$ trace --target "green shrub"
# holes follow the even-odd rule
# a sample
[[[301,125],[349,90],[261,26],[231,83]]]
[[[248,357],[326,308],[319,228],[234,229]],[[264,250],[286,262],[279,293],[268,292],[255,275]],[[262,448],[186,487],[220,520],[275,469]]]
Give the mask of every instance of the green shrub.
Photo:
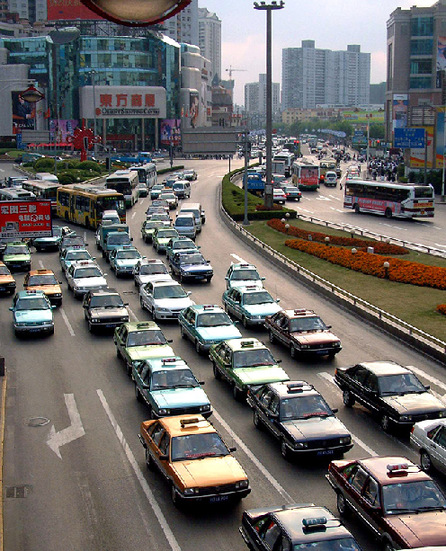
[[[33,165],[36,172],[51,172],[53,171],[55,166],[55,162],[53,158],[47,157],[36,160]]]
[[[162,174],[166,174],[166,173],[179,171],[184,169],[184,165],[177,165],[179,166],[174,166],[171,168],[166,168],[158,170],[157,169],[157,173],[158,175]]]
[[[85,171],[89,171],[90,170],[96,172],[100,174],[102,170],[100,164],[94,161],[90,161],[86,160],[88,161],[83,161],[78,163],[76,167],[77,169]]]

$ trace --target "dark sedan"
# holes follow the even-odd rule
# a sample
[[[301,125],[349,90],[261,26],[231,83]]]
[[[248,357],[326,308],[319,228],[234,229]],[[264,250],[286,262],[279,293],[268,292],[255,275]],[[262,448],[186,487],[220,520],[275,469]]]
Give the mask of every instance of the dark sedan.
[[[180,282],[187,280],[193,280],[200,281],[205,280],[209,283],[213,276],[213,269],[209,262],[205,260],[202,254],[197,252],[189,254],[185,253],[175,253],[171,259],[170,263],[172,272],[175,275],[179,278]]]

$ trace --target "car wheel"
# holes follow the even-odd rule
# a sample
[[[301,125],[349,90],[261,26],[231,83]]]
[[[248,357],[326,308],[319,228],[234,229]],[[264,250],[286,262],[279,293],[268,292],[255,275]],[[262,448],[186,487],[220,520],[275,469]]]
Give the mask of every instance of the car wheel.
[[[151,455],[147,447],[145,450],[145,458],[146,464],[149,470],[153,470],[155,465],[155,464]]]
[[[135,384],[135,395],[138,402],[142,403],[143,401],[141,394],[136,383]]]
[[[355,403],[355,399],[352,394],[348,390],[344,390],[343,393],[343,402],[346,407],[353,407],[353,406]]]
[[[157,321],[157,317],[155,309],[156,308],[152,308],[151,314],[153,319],[153,321]]]
[[[93,332],[93,328],[91,323],[92,322],[88,321],[88,330],[91,334]]]
[[[291,452],[284,439],[282,439],[280,445],[280,449],[282,457],[287,460],[290,459]]]
[[[356,214],[360,214],[360,208],[358,204],[355,204],[354,209],[354,210]]]
[[[263,425],[258,412],[256,409],[253,414],[253,422],[256,428],[260,430],[263,428]]]
[[[392,543],[387,540],[386,539],[383,543],[383,551],[394,551],[395,548],[394,547]]]
[[[427,452],[423,450],[423,451],[420,452],[420,463],[422,470],[426,472],[427,473],[431,471],[432,469],[432,464],[431,459]]]
[[[213,368],[213,373],[216,380],[220,380],[221,378],[221,374],[217,367],[217,366],[215,362],[212,362]]]
[[[246,316],[243,316],[242,318],[242,322],[245,329],[247,329],[249,325]]]
[[[180,329],[181,338],[185,339],[187,336],[183,326],[181,324]]]
[[[271,344],[272,342],[272,344],[276,342],[275,336],[274,335],[271,329],[269,332],[269,340]]]
[[[385,211],[385,217],[388,219],[392,218],[392,210],[389,208],[388,207]]]
[[[337,508],[340,515],[341,516],[346,516],[348,513],[348,508],[347,503],[343,494],[339,492],[338,494],[337,492]]]
[[[119,359],[122,359],[122,356],[120,351],[118,347],[116,347],[116,354]]]
[[[126,364],[126,372],[129,377],[131,377],[132,373],[132,368],[131,363],[130,365],[127,361]]]
[[[171,497],[173,504],[177,507],[181,507],[181,498],[178,493],[173,484],[171,486]]]
[[[380,423],[382,428],[385,432],[389,432],[390,430],[390,420],[388,416],[387,415],[383,415],[381,418]]]
[[[195,348],[197,353],[200,354],[202,353],[202,348],[198,340],[196,340],[195,343]]]
[[[206,278],[206,282],[209,283],[211,282],[212,276]]]
[[[290,346],[290,355],[292,359],[293,357],[293,359],[297,357],[297,353],[296,349],[292,343]]]

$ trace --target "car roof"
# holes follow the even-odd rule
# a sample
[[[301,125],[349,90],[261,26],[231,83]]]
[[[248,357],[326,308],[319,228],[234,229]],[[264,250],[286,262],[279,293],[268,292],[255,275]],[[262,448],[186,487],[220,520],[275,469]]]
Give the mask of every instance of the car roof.
[[[312,310],[305,309],[303,308],[304,309],[284,310],[280,311],[287,316],[289,318],[315,317],[314,316],[320,317]]]
[[[154,281],[149,283],[154,287],[157,286],[180,286],[182,285],[178,282],[172,279],[173,280]]]
[[[229,269],[235,270],[252,269],[257,269],[255,265],[247,263],[235,263],[231,265]]]
[[[155,322],[151,321],[147,321],[141,322],[137,321],[139,322],[127,322],[122,325],[126,326],[129,332],[136,331],[138,331],[160,330],[160,329],[159,325]]]
[[[87,267],[95,267],[99,268],[99,265],[93,260],[79,260],[81,261],[77,261],[73,262],[71,266],[74,266],[74,268]]]
[[[200,305],[194,304],[196,305],[191,305],[190,308],[191,308],[198,313],[220,313],[225,312],[223,308],[217,305],[210,305],[212,304],[204,305]]]
[[[283,382],[271,383],[267,384],[268,388],[272,389],[274,392],[282,398],[288,398],[296,396],[309,395],[317,395],[321,394],[314,388],[314,386],[302,380],[294,380],[292,381],[287,381]]]
[[[120,296],[119,292],[116,289],[112,288],[107,288],[103,289],[98,289],[90,290],[86,293],[92,296],[96,296],[105,295],[107,296],[112,295],[116,295]]]
[[[262,349],[267,348],[262,342],[255,338],[236,338],[234,339],[230,339],[223,341],[234,351],[252,349]]]
[[[244,294],[254,293],[255,292],[266,292],[271,295],[271,294],[267,289],[259,287],[258,285],[248,285],[239,287],[232,288]]]
[[[190,415],[185,415],[166,417],[160,419],[159,422],[165,427],[167,431],[172,437],[181,436],[189,434],[195,434],[216,433],[217,431],[210,422],[201,415],[197,414],[198,415],[188,414]]]
[[[383,485],[388,485],[398,483],[404,483],[416,481],[428,481],[432,478],[407,458],[399,456],[375,456],[358,460],[358,463]]]
[[[409,369],[393,361],[372,361],[368,362],[362,362],[358,365],[364,367],[373,373],[378,376],[389,375],[401,374],[406,373],[411,371]]]
[[[22,290],[17,293],[17,297],[20,299],[24,299],[37,297],[41,298],[46,298],[46,294],[43,291],[39,290]]]
[[[177,370],[182,370],[187,369],[192,372],[190,368],[185,361],[180,358],[158,358],[155,360],[148,360],[147,362],[150,366],[151,372],[164,371],[167,369],[170,371]]]
[[[55,274],[53,270],[45,269],[37,269],[35,270],[30,270],[29,272],[29,276],[34,275],[55,275]]]

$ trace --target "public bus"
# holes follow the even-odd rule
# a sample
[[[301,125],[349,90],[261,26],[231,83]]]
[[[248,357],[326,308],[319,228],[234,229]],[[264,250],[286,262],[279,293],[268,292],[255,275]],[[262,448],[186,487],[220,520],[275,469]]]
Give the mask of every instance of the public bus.
[[[274,155],[272,161],[275,162],[279,161],[283,161],[285,165],[284,166],[285,176],[289,177],[291,174],[293,162],[295,158],[294,154],[287,150],[283,149]]]
[[[60,186],[60,184],[44,180],[27,180],[22,183],[23,189],[27,190],[33,193],[37,199],[43,199],[51,201],[51,209],[54,215],[56,214],[57,208],[57,190]]]
[[[132,207],[138,200],[138,194],[139,176],[136,171],[127,169],[125,170],[118,170],[106,178],[105,183],[105,187],[108,189],[113,189],[123,195],[125,200],[125,204],[127,208]]]
[[[30,191],[16,186],[15,187],[5,188],[0,188],[0,201],[21,201],[34,200],[36,199],[36,195]]]
[[[345,181],[344,190],[344,208],[352,209],[357,213],[365,212],[383,215],[387,218],[395,217],[404,218],[433,217],[435,196],[433,186],[409,183],[405,184],[401,183],[384,182],[371,180],[367,181],[353,179]]]
[[[145,163],[147,164],[131,166],[130,165],[129,170],[138,172],[139,182],[146,184],[149,190],[157,183],[157,172],[155,163]]]
[[[320,172],[320,166],[309,162],[302,161],[293,163],[292,172],[292,183],[296,186],[301,190],[313,191],[318,190],[319,186]]]
[[[125,202],[123,194],[114,190],[108,189],[102,186],[85,183],[86,184],[72,184],[61,186],[57,189],[57,216],[63,219],[95,230],[101,222],[102,214],[104,210],[116,210],[123,224],[126,220],[126,211]]]

